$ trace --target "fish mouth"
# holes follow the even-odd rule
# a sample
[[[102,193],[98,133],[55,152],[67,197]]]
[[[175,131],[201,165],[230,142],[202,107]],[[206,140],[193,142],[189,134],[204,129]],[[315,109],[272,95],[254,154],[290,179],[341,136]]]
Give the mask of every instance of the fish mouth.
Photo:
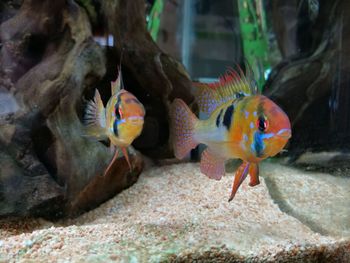
[[[281,129],[281,131],[280,129],[276,135],[278,137],[283,139],[287,139],[287,141],[290,137],[291,139],[291,129]]]

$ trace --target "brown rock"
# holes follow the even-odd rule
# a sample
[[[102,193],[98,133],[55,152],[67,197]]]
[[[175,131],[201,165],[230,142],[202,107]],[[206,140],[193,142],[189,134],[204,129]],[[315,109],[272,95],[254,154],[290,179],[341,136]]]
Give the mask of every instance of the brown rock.
[[[0,21],[0,66],[0,216],[23,216],[32,215],[53,218],[76,215],[94,207],[135,182],[143,167],[143,162],[139,153],[133,152],[130,156],[134,169],[130,172],[123,158],[117,160],[106,177],[102,175],[112,157],[107,143],[87,138],[84,134],[82,121],[84,99],[90,99],[97,86],[105,103],[109,99],[110,93],[110,81],[114,79],[122,47],[124,51],[122,63],[123,75],[126,87],[137,96],[144,105],[147,113],[144,132],[135,143],[135,147],[151,157],[158,158],[171,157],[172,153],[169,141],[169,109],[171,101],[178,96],[190,104],[193,98],[190,92],[191,82],[182,65],[160,50],[150,37],[145,26],[144,2],[140,0],[134,1],[103,1],[100,9],[86,11],[76,3],[94,8],[92,1],[54,1],[24,0],[16,5],[9,1],[2,5],[4,15]],[[117,46],[103,49],[93,40],[93,34],[98,32],[103,25],[102,20],[108,22],[108,30],[114,37]]]

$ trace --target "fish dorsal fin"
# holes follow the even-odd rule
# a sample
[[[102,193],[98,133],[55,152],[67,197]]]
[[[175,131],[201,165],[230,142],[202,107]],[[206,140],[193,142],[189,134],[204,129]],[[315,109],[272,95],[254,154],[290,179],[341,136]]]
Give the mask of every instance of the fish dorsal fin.
[[[238,72],[231,68],[228,69],[224,75],[220,77],[218,82],[212,83],[193,83],[194,89],[194,94],[199,107],[200,111],[209,115],[217,108],[217,106],[228,101],[233,100],[245,96],[249,96],[257,93],[257,89],[249,66],[246,66],[247,70],[246,76],[240,68]]]
[[[118,67],[118,76],[116,80],[115,81],[111,81],[111,94],[113,95],[117,94],[120,90],[124,89],[124,87],[122,79],[122,72],[120,67]]]
[[[122,72],[121,67],[122,61],[124,50],[123,48],[121,51],[121,52],[119,64],[118,69],[118,76],[116,80],[111,82],[111,94],[112,96],[118,93],[119,91],[124,89],[124,85],[122,76]]]

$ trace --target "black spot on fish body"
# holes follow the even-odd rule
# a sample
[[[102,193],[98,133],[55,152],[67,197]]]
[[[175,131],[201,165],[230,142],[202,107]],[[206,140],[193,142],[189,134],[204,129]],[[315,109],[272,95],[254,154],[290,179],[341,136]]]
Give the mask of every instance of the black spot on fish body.
[[[223,124],[227,129],[228,130],[230,129],[232,122],[232,118],[234,110],[234,105],[230,105],[226,110],[224,114],[223,120]]]
[[[219,127],[220,123],[220,119],[223,112],[223,109],[221,109],[216,119],[216,126]]]

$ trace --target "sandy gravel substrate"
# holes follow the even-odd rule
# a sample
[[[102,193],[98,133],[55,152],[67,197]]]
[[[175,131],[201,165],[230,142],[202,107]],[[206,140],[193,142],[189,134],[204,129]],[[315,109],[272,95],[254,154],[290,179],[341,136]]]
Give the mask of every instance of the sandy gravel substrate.
[[[296,218],[281,211],[270,196],[263,177],[260,185],[253,188],[249,187],[247,180],[243,184],[232,203],[227,202],[233,177],[230,173],[220,181],[211,180],[200,173],[198,164],[189,163],[152,168],[143,173],[136,184],[94,210],[76,219],[53,224],[43,220],[31,220],[13,223],[1,221],[0,244],[0,262],[131,262],[190,261],[194,259],[221,262],[248,260],[252,262],[269,261],[273,262],[277,259],[287,262],[299,262],[306,260],[313,262],[320,260],[327,262],[350,262],[350,243],[348,238],[322,235],[313,231]],[[280,173],[281,169],[280,165],[269,165],[269,173]],[[284,173],[293,173],[293,169],[284,168]],[[289,174],[284,174],[280,176],[292,176]]]

